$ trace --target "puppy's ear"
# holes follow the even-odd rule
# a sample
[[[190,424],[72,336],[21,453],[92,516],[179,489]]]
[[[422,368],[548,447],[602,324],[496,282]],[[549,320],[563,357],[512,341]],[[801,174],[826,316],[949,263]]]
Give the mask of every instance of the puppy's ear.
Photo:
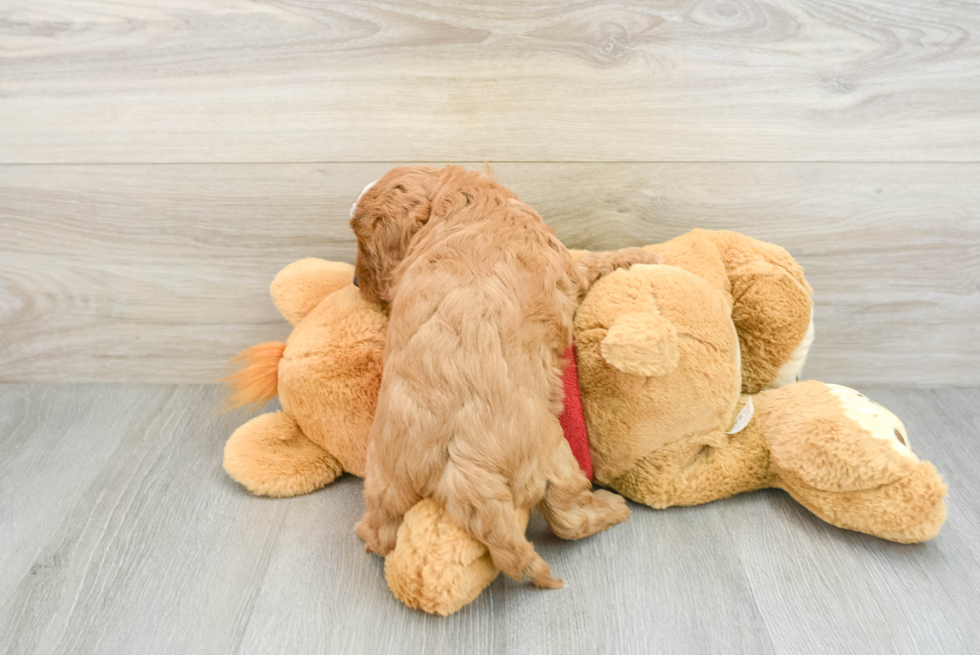
[[[382,303],[391,301],[393,280],[396,269],[404,258],[415,235],[430,220],[431,212],[430,185],[434,176],[430,169],[419,167],[396,169],[381,179],[373,189],[360,198],[354,209],[351,224],[358,238],[359,251],[355,267],[361,295],[368,301]]]

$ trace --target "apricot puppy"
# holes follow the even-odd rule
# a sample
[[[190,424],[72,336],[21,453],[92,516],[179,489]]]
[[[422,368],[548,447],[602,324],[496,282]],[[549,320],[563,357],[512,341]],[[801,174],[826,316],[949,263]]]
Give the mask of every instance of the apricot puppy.
[[[586,255],[575,262],[538,214],[490,177],[453,166],[440,169],[412,166],[395,168],[363,192],[352,210],[351,225],[359,241],[355,269],[361,293],[369,301],[390,303],[384,369],[367,455],[364,495],[367,510],[355,529],[368,550],[383,556],[393,549],[403,514],[424,497],[438,500],[453,518],[486,545],[497,567],[514,579],[529,578],[537,587],[561,587],[524,533],[529,511],[538,503],[552,530],[562,538],[577,540],[626,520],[630,513],[622,497],[606,491],[593,492],[565,440],[557,418],[562,406],[562,356],[573,339],[573,315],[580,297],[600,275],[637,263],[662,263],[658,257],[638,248]]]

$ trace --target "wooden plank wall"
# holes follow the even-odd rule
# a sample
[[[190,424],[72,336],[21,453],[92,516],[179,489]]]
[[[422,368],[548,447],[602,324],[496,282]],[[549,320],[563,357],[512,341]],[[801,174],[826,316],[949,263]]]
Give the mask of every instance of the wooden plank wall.
[[[144,0],[136,3],[0,0],[0,381],[208,382],[222,375],[225,359],[247,345],[289,334],[267,297],[268,282],[281,266],[306,255],[351,261],[355,250],[345,216],[360,187],[394,165],[407,162],[493,163],[497,177],[539,210],[569,246],[599,248],[657,242],[696,227],[727,228],[783,244],[804,264],[817,296],[817,338],[807,375],[850,384],[916,386],[980,385],[980,5],[974,2],[680,1],[628,4],[612,2],[380,2]]]

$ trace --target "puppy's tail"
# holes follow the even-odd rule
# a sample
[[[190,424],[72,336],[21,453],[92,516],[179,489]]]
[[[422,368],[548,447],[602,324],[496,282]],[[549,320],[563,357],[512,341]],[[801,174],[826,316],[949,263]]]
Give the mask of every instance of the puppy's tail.
[[[254,407],[261,406],[276,397],[278,393],[278,368],[286,343],[275,341],[255,345],[240,352],[230,360],[229,364],[244,364],[239,370],[221,380],[228,386],[228,395],[222,410],[227,411],[248,405]]]

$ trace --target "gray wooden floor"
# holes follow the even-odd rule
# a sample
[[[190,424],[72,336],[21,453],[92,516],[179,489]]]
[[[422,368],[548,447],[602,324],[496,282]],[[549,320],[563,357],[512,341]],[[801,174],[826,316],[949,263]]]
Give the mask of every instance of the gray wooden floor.
[[[944,472],[951,492],[949,521],[938,539],[925,545],[901,546],[833,528],[815,519],[780,491],[756,493],[700,507],[655,511],[636,505],[630,522],[582,543],[561,542],[535,521],[531,538],[567,585],[561,591],[540,591],[500,578],[472,605],[451,618],[435,618],[404,608],[386,589],[381,561],[364,553],[351,528],[362,510],[361,482],[352,476],[309,496],[281,501],[251,497],[225,476],[221,468],[222,442],[244,416],[215,414],[221,390],[213,386],[0,385],[0,645],[5,653],[510,653],[577,653],[726,652],[771,653],[974,653],[980,643],[980,446],[980,389],[865,391],[905,419],[916,451]]]

